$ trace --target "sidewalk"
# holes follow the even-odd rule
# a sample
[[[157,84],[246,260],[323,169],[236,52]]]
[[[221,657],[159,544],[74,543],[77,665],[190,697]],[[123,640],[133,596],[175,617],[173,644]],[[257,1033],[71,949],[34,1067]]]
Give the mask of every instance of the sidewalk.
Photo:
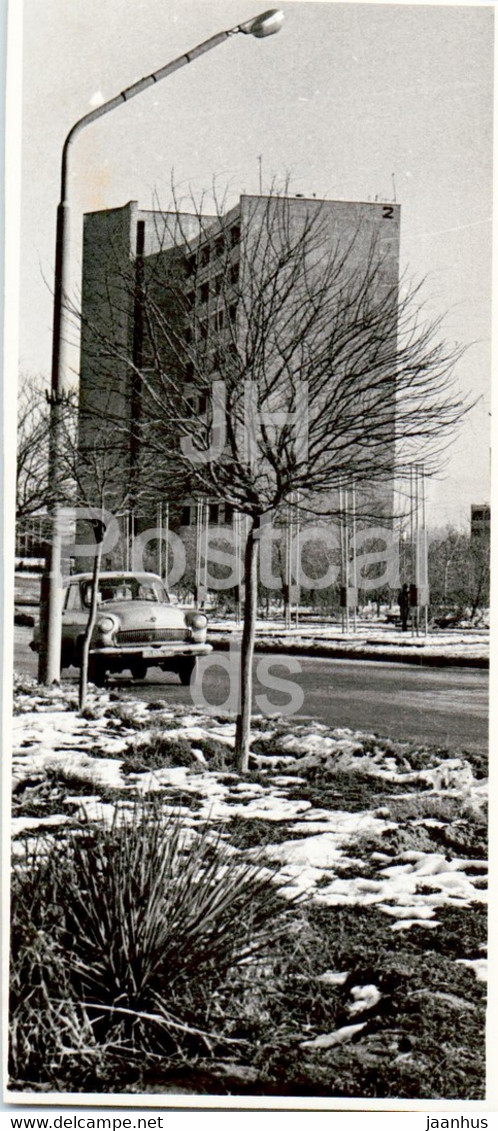
[[[342,632],[340,626],[321,623],[301,625],[287,629],[278,621],[258,621],[256,633],[256,652],[295,654],[317,658],[368,660],[437,666],[464,666],[484,668],[489,667],[489,630],[436,630],[426,635],[412,636],[410,631],[403,633],[388,625],[359,622],[356,631]],[[234,620],[214,620],[210,621],[209,640],[217,648],[227,650],[241,628]]]

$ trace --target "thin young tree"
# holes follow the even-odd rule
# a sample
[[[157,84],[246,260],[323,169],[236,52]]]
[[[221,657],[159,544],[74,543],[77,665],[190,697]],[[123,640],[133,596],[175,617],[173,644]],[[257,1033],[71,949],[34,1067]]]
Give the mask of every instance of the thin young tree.
[[[359,515],[375,514],[394,480],[407,476],[414,459],[423,460],[428,474],[440,465],[441,457],[467,405],[456,384],[453,371],[462,351],[445,345],[441,319],[425,320],[419,288],[398,287],[397,245],[386,226],[380,237],[362,222],[347,236],[333,228],[326,205],[273,193],[266,197],[243,197],[239,208],[206,216],[193,208],[187,220],[179,207],[165,217],[157,250],[129,271],[129,296],[122,285],[120,301],[133,294],[136,327],[140,328],[140,351],[109,335],[109,317],[87,326],[95,356],[110,358],[126,373],[138,408],[133,415],[133,442],[138,459],[156,460],[170,491],[224,501],[247,518],[244,557],[244,616],[240,655],[240,705],[236,722],[236,758],[241,772],[248,768],[259,549],[266,525],[298,498],[301,514],[323,515],[338,513],[338,492],[346,484],[355,482]],[[112,305],[111,287],[99,300]],[[113,426],[122,427],[117,414]]]
[[[77,405],[74,401],[66,405],[60,431],[59,468],[62,482],[70,486],[70,491],[66,490],[66,498],[69,503],[69,516],[75,515],[76,541],[86,543],[84,559],[91,562],[91,579],[88,589],[89,600],[87,621],[81,642],[79,676],[79,705],[81,710],[86,701],[88,681],[100,682],[98,657],[91,655],[91,644],[97,616],[99,581],[108,520],[115,521],[141,505],[146,511],[149,497],[147,479],[138,486],[133,462],[130,458],[129,444],[122,433],[115,436],[109,430],[109,417],[112,411],[110,394],[105,403],[101,398],[97,408],[92,408],[91,402]]]

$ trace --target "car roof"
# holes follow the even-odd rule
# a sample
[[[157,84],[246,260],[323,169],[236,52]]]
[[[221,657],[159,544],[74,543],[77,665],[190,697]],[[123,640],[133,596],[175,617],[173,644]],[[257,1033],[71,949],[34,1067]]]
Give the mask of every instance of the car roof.
[[[122,580],[133,579],[140,581],[158,581],[164,584],[160,576],[151,572],[126,570],[108,570],[100,572],[98,578],[99,582],[112,579],[118,579]],[[75,573],[63,579],[63,584],[67,586],[72,583],[92,580],[92,572],[86,573]]]

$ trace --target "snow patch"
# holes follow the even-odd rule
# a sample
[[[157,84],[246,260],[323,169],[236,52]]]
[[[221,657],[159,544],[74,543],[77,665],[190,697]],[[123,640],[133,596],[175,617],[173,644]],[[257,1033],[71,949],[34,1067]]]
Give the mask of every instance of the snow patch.
[[[320,1035],[312,1040],[301,1042],[299,1046],[302,1049],[327,1049],[350,1040],[365,1027],[366,1022],[359,1023],[345,1026],[331,1033]]]
[[[473,971],[478,981],[483,982],[487,982],[487,974],[488,964],[487,959],[483,958],[481,959],[459,959],[455,960],[457,964],[460,964],[467,967]]]

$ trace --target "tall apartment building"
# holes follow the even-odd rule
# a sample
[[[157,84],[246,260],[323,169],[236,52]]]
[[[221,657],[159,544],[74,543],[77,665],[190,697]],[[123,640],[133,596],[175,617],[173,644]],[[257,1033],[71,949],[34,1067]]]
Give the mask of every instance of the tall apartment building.
[[[299,197],[242,195],[237,205],[223,216],[141,210],[135,201],[115,209],[87,214],[84,218],[80,395],[80,448],[88,453],[105,424],[105,445],[109,461],[109,500],[115,487],[134,476],[136,513],[153,505],[154,490],[158,500],[168,498],[167,472],[155,477],[140,439],[154,396],[142,377],[149,374],[152,387],[158,362],[171,378],[171,388],[192,384],[192,395],[188,403],[193,416],[202,416],[209,393],[209,381],[221,373],[241,334],[247,334],[252,308],[257,301],[257,264],[280,226],[284,225],[287,242],[299,241],[299,233],[319,220],[320,242],[311,240],[302,267],[319,276],[322,252],[333,249],[343,280],[373,276],[377,301],[398,286],[400,209],[397,204],[348,202]],[[177,524],[196,524],[196,499],[185,497],[176,513]],[[202,502],[214,521],[228,521],[231,516],[222,498]],[[203,373],[211,373],[202,390],[198,386],[197,360],[203,358]],[[392,510],[392,489],[384,483],[382,490],[386,511]],[[385,443],[391,451],[394,474],[394,396],[391,436]],[[86,478],[91,494],[91,467]]]

